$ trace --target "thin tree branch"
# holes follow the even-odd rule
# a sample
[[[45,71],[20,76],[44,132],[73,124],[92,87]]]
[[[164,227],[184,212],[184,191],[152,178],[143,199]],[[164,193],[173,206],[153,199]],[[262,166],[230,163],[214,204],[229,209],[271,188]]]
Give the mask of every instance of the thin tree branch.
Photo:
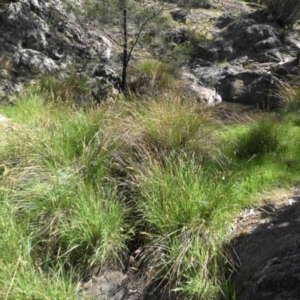
[[[131,48],[128,53],[127,61],[127,65],[130,60],[132,53],[139,40],[141,34],[145,27],[148,23],[149,22],[159,15],[164,9],[165,11],[165,6],[164,3],[162,7],[157,13],[153,13],[153,15],[149,18],[142,24],[138,33],[136,36],[135,40]]]

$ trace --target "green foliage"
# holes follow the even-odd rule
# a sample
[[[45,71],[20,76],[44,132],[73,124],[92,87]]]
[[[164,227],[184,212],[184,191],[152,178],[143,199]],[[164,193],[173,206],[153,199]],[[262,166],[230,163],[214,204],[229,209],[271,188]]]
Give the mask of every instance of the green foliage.
[[[170,64],[171,64],[177,67],[182,65],[182,63],[186,63],[190,61],[195,53],[196,49],[199,44],[206,44],[212,37],[210,31],[210,29],[205,26],[196,26],[192,27],[188,27],[185,32],[185,41],[182,43],[176,46],[171,52],[172,59],[171,57]]]
[[[91,270],[97,266],[112,265],[118,265],[118,256],[122,253],[126,236],[122,231],[124,227],[123,221],[123,210],[121,205],[117,203],[117,197],[113,191],[103,185],[98,191],[86,190],[81,185],[80,178],[68,173],[54,176],[48,171],[48,180],[42,183],[32,179],[30,182],[20,182],[17,188],[24,188],[23,192],[13,191],[11,200],[18,198],[18,218],[20,225],[26,228],[26,224],[30,224],[25,232],[31,235],[33,246],[31,250],[31,255],[34,260],[39,261],[42,267],[51,266],[56,263],[65,263],[77,273],[84,274],[89,274]],[[51,182],[51,176],[57,180],[64,180],[64,175],[66,182]]]
[[[212,39],[211,30],[206,26],[195,26],[197,27],[192,27],[187,30],[187,37],[188,39],[193,45],[201,43],[201,44],[205,44],[207,42]]]
[[[8,139],[9,155],[6,148],[2,149],[0,155],[3,160],[6,156],[7,164],[15,165],[16,171],[11,170],[8,180],[12,180],[9,201],[16,206],[18,223],[24,228],[24,234],[31,236],[33,245],[31,251],[32,257],[42,265],[55,265],[59,263],[65,263],[70,267],[80,273],[87,273],[94,267],[108,262],[116,264],[118,260],[118,256],[123,250],[126,234],[123,235],[123,210],[122,205],[117,203],[118,196],[105,177],[109,172],[108,167],[110,156],[108,152],[109,146],[98,132],[103,114],[97,110],[87,114],[80,110],[76,111],[65,106],[54,107],[53,104],[30,95],[26,95],[15,110],[18,114],[23,112],[22,119],[23,125],[22,132],[15,131]],[[118,239],[124,236],[123,243]]]
[[[280,144],[279,137],[280,135],[279,130],[279,125],[275,119],[268,117],[264,117],[253,123],[249,129],[243,135],[238,138],[237,147],[237,152],[239,156],[244,157],[248,159],[254,156],[259,156],[268,153],[276,151]]]
[[[278,183],[289,187],[299,182],[300,160],[299,148],[300,144],[299,128],[295,121],[298,104],[298,92],[289,90],[292,107],[286,107],[284,120],[265,115],[257,120],[224,128],[214,123],[210,116],[210,111],[184,100],[176,91],[154,99],[146,96],[124,100],[120,99],[112,104],[101,104],[99,108],[83,110],[47,99],[49,93],[36,87],[24,95],[20,96],[16,106],[0,108],[0,112],[11,119],[13,131],[1,128],[0,169],[0,252],[1,259],[0,299],[78,299],[78,289],[73,283],[88,277],[94,270],[123,269],[124,257],[135,256],[139,273],[146,282],[160,282],[166,294],[185,299],[216,299],[223,297],[232,300],[234,293],[226,276],[225,263],[228,267],[224,246],[230,239],[230,225],[235,216],[245,207],[257,204],[256,194],[267,189],[278,187]],[[163,81],[164,76],[172,76],[173,69],[152,60],[141,62],[139,72]]]
[[[133,115],[135,126],[140,132],[139,137],[140,147],[144,148],[144,151],[151,153],[160,160],[167,156],[173,152],[188,151],[198,151],[199,157],[206,155],[208,147],[208,140],[213,137],[212,131],[205,127],[209,119],[209,112],[206,116],[201,112],[197,112],[194,105],[188,102],[181,103],[180,99],[175,99],[169,100],[165,99],[161,100],[151,100],[145,104],[140,105]]]
[[[19,114],[19,120],[23,122],[25,119],[28,123],[22,129],[26,131],[27,135],[22,132],[16,131],[8,139],[15,141],[14,146],[10,151],[9,155],[11,162],[26,163],[26,159],[30,159],[34,162],[44,165],[50,165],[54,166],[61,165],[67,165],[77,157],[81,156],[90,142],[98,131],[102,120],[101,113],[92,115],[88,119],[82,110],[74,112],[70,108],[69,110],[64,106],[56,105],[53,103],[45,103],[45,98],[41,98],[33,94],[28,94],[22,99],[15,110],[15,118]],[[5,147],[3,154],[7,155],[8,153]]]
[[[187,41],[175,47],[172,53],[172,56],[177,58],[173,62],[169,62],[171,63],[175,66],[179,66],[185,63],[190,61],[195,51],[194,48],[193,44],[189,41]]]
[[[287,113],[292,113],[297,114],[300,109],[300,88],[298,83],[300,78],[296,76],[291,82],[282,86],[279,86],[279,97],[280,95],[285,106],[284,107],[284,111]]]
[[[166,53],[170,52],[169,46],[165,42],[166,33],[173,29],[172,24],[172,18],[168,10],[165,10],[154,19],[153,21],[149,23],[141,37],[140,36],[139,44],[141,44],[144,50],[146,48],[150,53],[153,58],[163,57]],[[135,55],[139,55],[138,50]]]
[[[84,4],[82,12],[86,14],[86,16],[90,19],[96,19],[105,24],[110,24],[114,22],[116,18],[118,19],[120,18],[119,13],[120,15],[121,7],[118,5],[121,4],[121,1],[111,1],[107,2],[103,1],[89,0],[90,1],[85,1]]]
[[[227,187],[227,182],[218,181],[222,179],[214,173],[210,174],[203,168],[199,157],[190,157],[183,153],[180,157],[173,156],[166,158],[163,164],[152,163],[147,170],[143,170],[139,176],[139,180],[143,201],[141,208],[146,219],[150,223],[152,228],[151,232],[164,236],[171,232],[175,232],[184,228],[192,225],[197,227],[203,224],[211,221],[211,217],[218,205],[222,205],[222,199]]]
[[[137,68],[146,75],[150,76],[154,76],[154,75],[158,77],[158,81],[163,80],[165,77],[175,75],[175,69],[173,68],[168,64],[159,61],[155,59],[143,59],[145,60],[140,60],[138,63]]]
[[[0,285],[0,298],[5,299],[76,299],[76,295],[78,290],[72,283],[71,278],[67,279],[61,266],[57,265],[47,274],[40,271],[31,257],[32,245],[31,235],[27,236],[23,234],[23,229],[18,223],[15,218],[15,209],[3,190],[0,190],[0,235],[1,239],[0,248],[1,262]]]
[[[123,20],[123,9],[127,9],[129,13],[128,16],[128,22],[135,25],[140,26],[145,20],[145,18],[149,18],[153,12],[151,10],[145,9],[140,5],[139,1],[131,0],[110,0],[109,2],[105,1],[91,0],[86,0],[80,8],[80,14],[78,15],[83,15],[90,20],[96,20],[104,25],[118,25],[122,28]]]
[[[290,30],[300,17],[300,2],[297,0],[264,0],[265,5],[275,21],[283,28],[288,27]]]

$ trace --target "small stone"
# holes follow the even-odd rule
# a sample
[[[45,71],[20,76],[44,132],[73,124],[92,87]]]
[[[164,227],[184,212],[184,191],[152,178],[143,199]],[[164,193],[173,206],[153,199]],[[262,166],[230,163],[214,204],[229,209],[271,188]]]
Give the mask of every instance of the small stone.
[[[288,205],[292,205],[297,201],[295,199],[291,198],[289,198],[288,201]]]

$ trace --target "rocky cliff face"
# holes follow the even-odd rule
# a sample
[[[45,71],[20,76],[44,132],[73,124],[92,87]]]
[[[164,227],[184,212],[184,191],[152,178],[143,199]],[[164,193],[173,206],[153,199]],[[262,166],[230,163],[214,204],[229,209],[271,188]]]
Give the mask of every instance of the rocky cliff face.
[[[182,78],[189,83],[196,101],[215,102],[222,100],[260,106],[277,106],[279,102],[274,89],[280,80],[285,80],[290,74],[299,74],[299,62],[300,44],[295,33],[283,34],[279,27],[269,22],[266,10],[254,10],[237,0],[215,1],[211,0],[208,9],[198,8],[183,11],[174,3],[168,13],[174,18],[172,32],[166,32],[166,40],[170,40],[174,49],[189,40],[188,27],[208,24],[212,38],[207,42],[193,40],[195,50],[191,61],[186,60]],[[16,0],[10,3],[0,3],[0,102],[11,102],[13,93],[19,92],[34,79],[49,73],[54,73],[58,76],[87,76],[91,89],[91,94],[100,102],[109,85],[118,88],[120,81],[118,74],[110,67],[113,63],[111,56],[115,52],[114,45],[101,29],[101,27],[86,23],[82,24],[71,10],[67,10],[65,2],[61,0]],[[81,0],[74,0],[73,3],[80,8]],[[184,16],[184,21],[177,17],[178,13]],[[227,13],[229,8],[232,13]]]
[[[287,33],[283,34],[282,30],[276,25],[269,22],[266,10],[259,10],[250,13],[244,14],[242,19],[237,20],[231,15],[222,15],[218,20],[216,25],[221,24],[222,29],[217,30],[213,40],[206,45],[198,44],[194,55],[194,59],[191,65],[191,70],[201,82],[208,84],[213,83],[219,93],[225,101],[235,102],[263,107],[272,107],[280,105],[280,100],[276,94],[276,88],[281,81],[286,79],[291,75],[299,75],[299,62],[300,44],[292,33]]]
[[[112,44],[99,28],[94,28],[91,26],[81,26],[73,13],[66,11],[63,1],[59,0],[18,0],[11,3],[1,4],[0,9],[0,62],[1,70],[0,77],[1,81],[0,88],[0,96],[2,100],[10,101],[10,93],[20,92],[25,84],[29,84],[30,80],[46,74],[65,70],[69,66],[73,64],[77,64],[77,71],[79,76],[82,70],[93,78],[92,85],[95,84],[97,75],[86,70],[93,70],[93,67],[100,63],[107,63],[110,58],[110,53],[112,50]]]

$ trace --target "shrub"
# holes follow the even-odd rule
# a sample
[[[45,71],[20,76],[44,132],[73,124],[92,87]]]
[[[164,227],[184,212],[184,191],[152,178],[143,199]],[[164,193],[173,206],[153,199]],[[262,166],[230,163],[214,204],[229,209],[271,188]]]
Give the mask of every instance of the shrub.
[[[280,26],[284,28],[286,27],[288,28],[292,28],[295,23],[300,17],[300,1],[298,0],[265,0],[265,4],[268,10],[274,19],[278,24]]]

